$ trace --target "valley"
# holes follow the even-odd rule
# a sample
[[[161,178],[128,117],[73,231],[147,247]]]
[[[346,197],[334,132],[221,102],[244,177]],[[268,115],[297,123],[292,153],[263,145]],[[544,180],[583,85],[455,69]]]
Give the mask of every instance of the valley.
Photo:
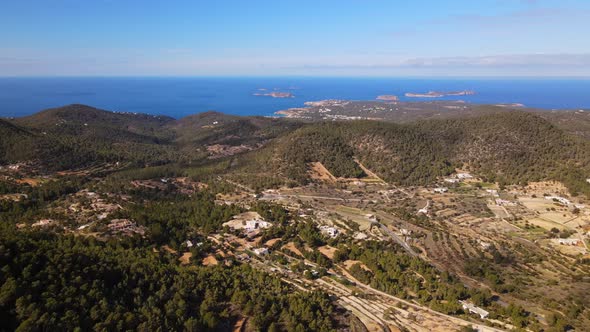
[[[162,307],[177,308],[165,314],[172,330],[192,318],[195,330],[231,328],[240,331],[283,329],[292,330],[407,331],[470,330],[489,331],[517,330],[544,331],[586,330],[590,325],[590,304],[586,295],[590,290],[590,182],[590,151],[584,124],[585,112],[555,112],[447,102],[422,103],[329,101],[284,114],[286,118],[240,117],[210,112],[179,119],[107,112],[78,104],[47,111],[25,118],[1,120],[0,215],[3,248],[0,253],[6,267],[1,278],[3,315],[16,327],[25,321],[22,315],[5,308],[29,302],[31,315],[41,326],[65,327],[41,314],[74,315],[91,327],[98,323],[87,309],[100,313],[99,301],[128,302],[124,327],[134,329],[149,317],[157,321],[163,316],[147,314],[143,301],[156,301],[138,287],[132,294],[106,294],[56,308],[45,296],[36,299],[26,289],[49,293],[58,289],[50,264],[29,265],[51,277],[40,281],[30,276],[12,254],[26,249],[62,265],[79,264],[89,270],[86,260],[62,261],[70,250],[82,251],[89,261],[109,259],[116,270],[75,277],[78,283],[118,283],[132,276],[138,264],[174,277],[165,287],[150,279],[151,286],[176,290],[159,294]],[[122,257],[134,257],[129,263],[109,257],[111,251]],[[218,305],[205,306],[206,296],[215,296]],[[182,287],[196,287],[194,297]],[[574,130],[564,128],[571,122],[579,124]],[[54,245],[58,250],[41,251]],[[266,289],[258,299],[255,292]]]

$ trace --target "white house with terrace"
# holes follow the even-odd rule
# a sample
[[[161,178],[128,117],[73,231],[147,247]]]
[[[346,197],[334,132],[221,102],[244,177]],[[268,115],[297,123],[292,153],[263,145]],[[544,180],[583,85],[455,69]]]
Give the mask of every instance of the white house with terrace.
[[[556,201],[564,205],[568,206],[573,203],[569,200],[563,197],[557,196],[545,196],[546,201],[547,200],[551,200]]]
[[[489,314],[489,312],[483,309],[478,307],[471,303],[469,303],[465,301],[459,301],[462,305],[463,309],[471,313],[479,315],[481,319],[485,319]]]

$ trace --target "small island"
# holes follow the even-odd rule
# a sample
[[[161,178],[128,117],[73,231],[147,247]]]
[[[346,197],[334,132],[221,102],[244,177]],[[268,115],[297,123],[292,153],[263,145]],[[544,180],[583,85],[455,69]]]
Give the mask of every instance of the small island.
[[[273,91],[275,92],[265,93],[254,93],[254,96],[266,96],[274,98],[294,98],[294,96],[292,93],[288,92],[279,92]]]
[[[393,95],[381,95],[376,98],[377,100],[388,101],[397,101],[400,99],[397,96]]]
[[[476,91],[468,90],[464,90],[462,91],[441,92],[437,91],[430,91],[426,93],[406,93],[405,95],[406,97],[421,98],[436,98],[450,96],[457,96],[474,95]]]

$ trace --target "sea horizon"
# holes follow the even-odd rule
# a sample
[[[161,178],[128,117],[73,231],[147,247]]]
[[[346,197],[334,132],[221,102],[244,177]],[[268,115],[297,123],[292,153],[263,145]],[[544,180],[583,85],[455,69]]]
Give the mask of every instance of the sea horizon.
[[[10,77],[0,77],[0,117],[18,117],[30,115],[45,109],[72,104],[83,104],[112,111],[165,115],[177,118],[208,111],[215,111],[237,115],[249,115],[272,116],[276,111],[297,107],[304,107],[304,102],[331,99],[374,101],[380,95],[395,95],[402,101],[413,101],[458,100],[478,104],[522,104],[527,107],[550,109],[590,109],[590,78],[578,77],[503,77],[497,76],[475,77],[418,77],[414,76],[398,77],[278,76],[32,76]],[[431,91],[450,92],[448,91],[475,91],[474,95],[433,98],[407,98],[404,93],[425,93]],[[276,98],[268,96],[254,96],[261,91],[289,92],[293,98]]]

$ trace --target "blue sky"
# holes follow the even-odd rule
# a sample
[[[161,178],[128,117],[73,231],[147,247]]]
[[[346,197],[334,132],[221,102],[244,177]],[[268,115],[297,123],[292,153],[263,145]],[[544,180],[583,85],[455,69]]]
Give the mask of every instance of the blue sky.
[[[364,0],[230,1],[72,0],[0,0],[0,76],[145,76],[207,76],[218,75],[241,76],[309,75],[314,76],[590,76],[590,0],[425,0],[399,1]]]

